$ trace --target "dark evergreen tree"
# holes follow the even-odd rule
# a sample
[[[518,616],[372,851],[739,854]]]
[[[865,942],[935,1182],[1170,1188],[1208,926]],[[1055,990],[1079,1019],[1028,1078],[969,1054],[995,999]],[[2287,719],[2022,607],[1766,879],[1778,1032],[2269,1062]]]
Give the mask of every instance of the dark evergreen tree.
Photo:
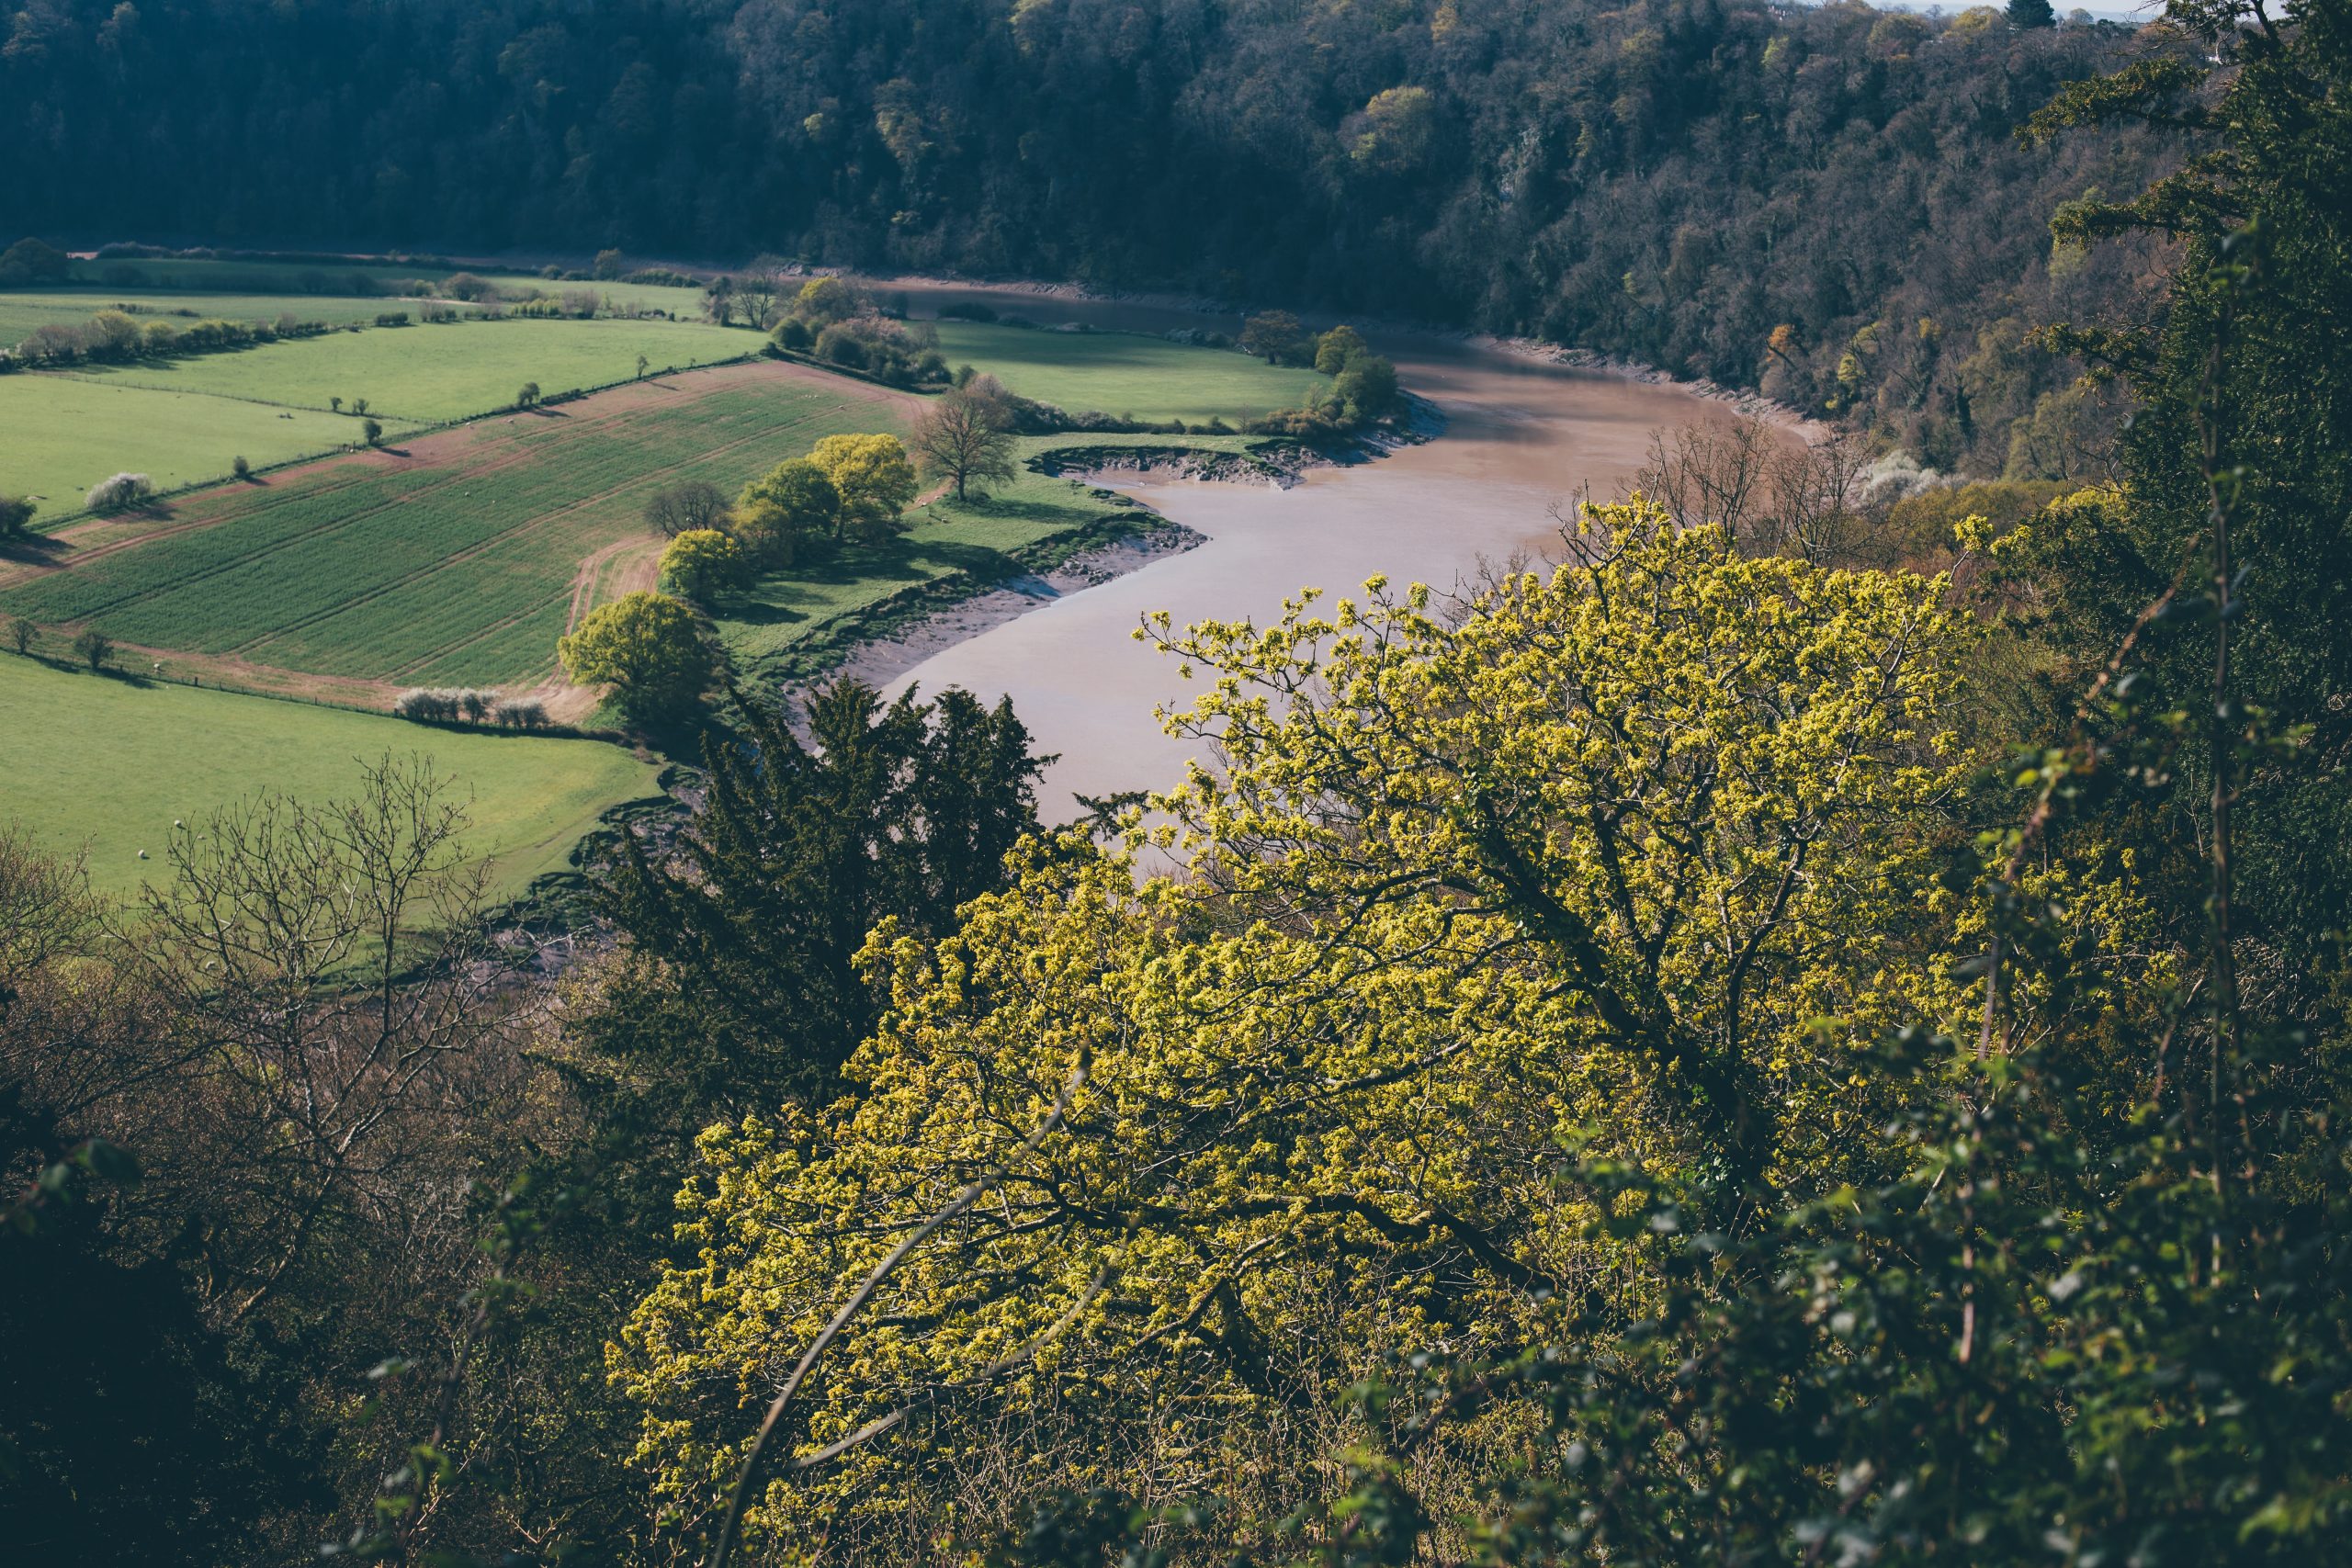
[[[666,852],[632,838],[614,871],[604,907],[641,956],[660,964],[659,1001],[629,1031],[639,1046],[664,1056],[661,1077],[704,1111],[760,1109],[780,1097],[820,1099],[878,1015],[879,998],[854,964],[869,931],[888,916],[926,936],[950,930],[958,906],[1003,884],[1005,852],[1036,824],[1034,784],[1043,765],[1008,700],[990,710],[958,687],[923,703],[910,691],[887,705],[871,687],[844,680],[807,700],[805,740],[781,710],[743,703],[739,731],[710,745],[707,808]]]

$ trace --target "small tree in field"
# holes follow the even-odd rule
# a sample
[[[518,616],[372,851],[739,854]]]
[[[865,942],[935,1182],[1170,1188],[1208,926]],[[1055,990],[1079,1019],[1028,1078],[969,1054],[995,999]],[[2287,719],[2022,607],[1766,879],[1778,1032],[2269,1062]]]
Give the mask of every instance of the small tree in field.
[[[895,435],[877,434],[831,435],[817,443],[808,457],[828,479],[840,497],[840,523],[864,536],[884,535],[892,530],[918,488],[917,475],[904,446]]]
[[[114,644],[107,635],[95,627],[85,629],[73,643],[74,651],[94,671],[102,671],[113,656]]]
[[[660,489],[647,502],[643,516],[649,527],[673,538],[692,530],[718,528],[726,510],[725,493],[707,481],[695,480]]]
[[[525,383],[518,390],[514,404],[517,409],[529,409],[537,405],[541,397],[541,388],[534,381]]]
[[[330,412],[340,413],[344,400],[338,395],[330,395]]]
[[[917,420],[909,438],[916,461],[925,476],[951,480],[957,502],[966,501],[968,483],[981,479],[1013,478],[1012,417],[1004,400],[980,386],[977,378],[972,385],[956,388],[941,395]]]
[[[22,616],[16,616],[9,623],[8,634],[17,654],[28,657],[38,636],[38,628],[30,620]]]
[[[0,493],[0,543],[19,538],[28,534],[31,520],[37,510],[37,503],[27,498]]]
[[[1272,310],[1250,316],[1245,321],[1239,343],[1245,352],[1263,358],[1272,365],[1313,364],[1317,344],[1293,313]]]
[[[695,604],[707,604],[719,591],[739,585],[746,577],[750,562],[738,541],[715,529],[695,529],[679,534],[663,551],[659,564],[659,584],[666,592]]]
[[[379,422],[372,418],[368,418],[363,421],[363,434],[368,446],[374,446],[379,442],[383,433],[383,427]]]
[[[571,679],[581,685],[609,685],[625,711],[639,718],[651,718],[679,712],[693,703],[711,677],[712,660],[689,608],[674,597],[638,591],[594,610],[582,620],[577,631],[559,639],[559,658]]]
[[[369,409],[369,401],[366,397],[352,399],[349,406],[352,413],[356,416],[366,416]]]
[[[252,466],[248,458],[242,455],[238,455],[232,457],[232,474],[238,480],[249,480],[252,473]]]

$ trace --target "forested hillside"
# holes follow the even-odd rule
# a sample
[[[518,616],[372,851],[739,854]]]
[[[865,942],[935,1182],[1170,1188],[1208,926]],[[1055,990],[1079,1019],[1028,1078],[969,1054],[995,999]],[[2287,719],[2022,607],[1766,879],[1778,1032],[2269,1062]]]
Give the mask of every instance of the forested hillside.
[[[260,6],[223,0],[29,0],[0,45],[0,127],[14,164],[10,218],[62,239],[567,250],[720,261],[768,251],[828,263],[1182,288],[1243,301],[1318,305],[1530,334],[1775,393],[1818,412],[1866,412],[1932,467],[2004,468],[2012,423],[2071,376],[2023,344],[2036,323],[2106,314],[2149,257],[2145,247],[2052,255],[2044,222],[2064,199],[2143,186],[2160,157],[2135,126],[2029,151],[2011,133],[2062,85],[2157,47],[2105,25],[2015,28],[1992,9],[1941,21],[1847,3],[1815,8],[1731,0],[1419,0],[1307,5],[1295,0],[625,0]],[[2069,407],[2054,406],[2027,470],[2067,478]]]

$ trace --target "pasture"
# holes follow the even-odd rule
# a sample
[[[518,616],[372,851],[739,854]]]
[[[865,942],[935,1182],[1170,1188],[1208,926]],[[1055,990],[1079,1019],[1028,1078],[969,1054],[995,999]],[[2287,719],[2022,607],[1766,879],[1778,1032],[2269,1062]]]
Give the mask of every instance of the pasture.
[[[0,350],[18,344],[42,326],[82,327],[101,311],[120,309],[143,323],[161,321],[183,327],[195,320],[273,322],[289,315],[301,321],[322,321],[338,325],[372,322],[378,314],[404,310],[416,318],[416,301],[393,299],[272,294],[160,294],[123,291],[0,290]]]
[[[374,418],[416,424],[440,423],[509,406],[525,382],[536,382],[547,396],[630,380],[641,355],[655,373],[739,358],[764,346],[757,334],[699,324],[658,321],[510,319],[342,333],[177,360],[84,368],[63,373],[109,385],[143,387],[325,411],[333,399],[365,399]]]
[[[507,296],[559,295],[566,289],[587,288],[639,310],[665,310],[688,318],[700,312],[699,288],[616,282],[551,279],[538,274],[481,266],[424,265],[365,260],[345,263],[175,258],[75,261],[70,288],[161,294],[247,294],[314,298],[337,296],[382,301],[416,292],[418,284],[437,285],[461,271],[484,279]]]
[[[649,382],[567,407],[501,417],[421,439],[410,454],[365,454],[190,497],[141,537],[111,524],[75,531],[51,558],[59,568],[0,587],[0,613],[47,624],[94,623],[125,642],[314,673],[411,684],[530,682],[547,675],[574,605],[621,591],[631,563],[646,577],[659,543],[640,521],[646,497],[664,484],[704,479],[728,491],[830,434],[903,428],[899,398],[865,385],[763,361],[667,381]]]
[[[967,363],[997,376],[1012,392],[1075,412],[1095,411],[1141,421],[1182,420],[1202,424],[1220,417],[1232,423],[1284,408],[1297,407],[1329,382],[1310,368],[1273,367],[1232,350],[1213,350],[1125,333],[1070,333],[943,320],[936,322],[942,352],[952,365]]]
[[[358,784],[361,763],[386,756],[425,756],[472,801],[467,849],[492,863],[495,897],[513,897],[541,874],[563,869],[571,850],[609,807],[658,794],[658,771],[617,746],[597,741],[444,731],[366,714],[64,670],[12,654],[0,657],[0,732],[9,736],[9,771],[0,817],[19,821],[45,849],[85,855],[92,884],[101,892],[121,896],[169,874],[163,846],[175,818],[192,820],[265,789],[319,802],[349,794]]]
[[[122,469],[149,473],[160,491],[227,479],[237,455],[261,468],[336,449],[363,440],[360,421],[311,410],[280,410],[262,403],[147,388],[113,380],[27,373],[0,377],[0,492],[40,497],[36,527],[51,527],[83,510],[83,495],[91,484]],[[392,439],[401,428],[386,421]]]

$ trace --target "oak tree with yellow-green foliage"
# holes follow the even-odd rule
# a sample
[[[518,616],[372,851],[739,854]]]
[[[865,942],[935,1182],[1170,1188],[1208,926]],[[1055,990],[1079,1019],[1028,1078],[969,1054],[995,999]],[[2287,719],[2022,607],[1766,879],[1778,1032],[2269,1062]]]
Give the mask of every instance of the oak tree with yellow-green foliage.
[[[636,718],[650,718],[673,715],[694,701],[710,679],[714,660],[687,605],[663,593],[634,592],[591,611],[575,630],[559,639],[558,655],[566,672],[576,684],[608,686],[622,707]]]
[[[1727,1230],[1791,1189],[1869,1171],[1870,1128],[1896,1107],[1855,1065],[1856,1042],[1911,1016],[1961,1018],[1968,988],[1944,976],[1962,899],[1931,873],[1958,779],[1956,654],[1972,634],[1939,581],[1739,557],[1710,528],[1678,532],[1644,504],[1599,513],[1577,564],[1498,581],[1457,618],[1378,582],[1324,614],[1306,597],[1278,626],[1150,630],[1209,687],[1170,727],[1213,743],[1224,766],[1198,770],[1115,854],[1039,844],[1011,891],[978,900],[955,935],[922,943],[884,926],[868,950],[893,1010],[849,1066],[842,1101],[712,1128],[681,1207],[691,1262],[672,1268],[632,1319],[613,1373],[648,1408],[642,1453],[675,1507],[705,1518],[769,1393],[865,1273],[967,1182],[1001,1171],[991,1194],[895,1271],[789,1425],[793,1453],[752,1522],[780,1540],[817,1528],[838,1510],[932,1517],[981,1458],[955,1414],[972,1405],[1088,1474],[1248,1495],[1260,1465],[1304,1457],[1265,1426],[1286,1403],[1331,1401],[1401,1342],[1492,1342],[1530,1329],[1539,1300],[1645,1289],[1633,1251],[1587,1238],[1592,1210],[1555,1201],[1554,1168],[1571,1145],[1706,1177]],[[1077,1073],[1081,1080],[1054,1136],[1027,1140]],[[1172,851],[1188,875],[1138,875]]]
[[[837,530],[862,538],[884,536],[899,526],[901,513],[916,494],[918,480],[913,463],[899,438],[885,434],[829,435],[816,444],[808,457],[832,485],[840,499]]]

